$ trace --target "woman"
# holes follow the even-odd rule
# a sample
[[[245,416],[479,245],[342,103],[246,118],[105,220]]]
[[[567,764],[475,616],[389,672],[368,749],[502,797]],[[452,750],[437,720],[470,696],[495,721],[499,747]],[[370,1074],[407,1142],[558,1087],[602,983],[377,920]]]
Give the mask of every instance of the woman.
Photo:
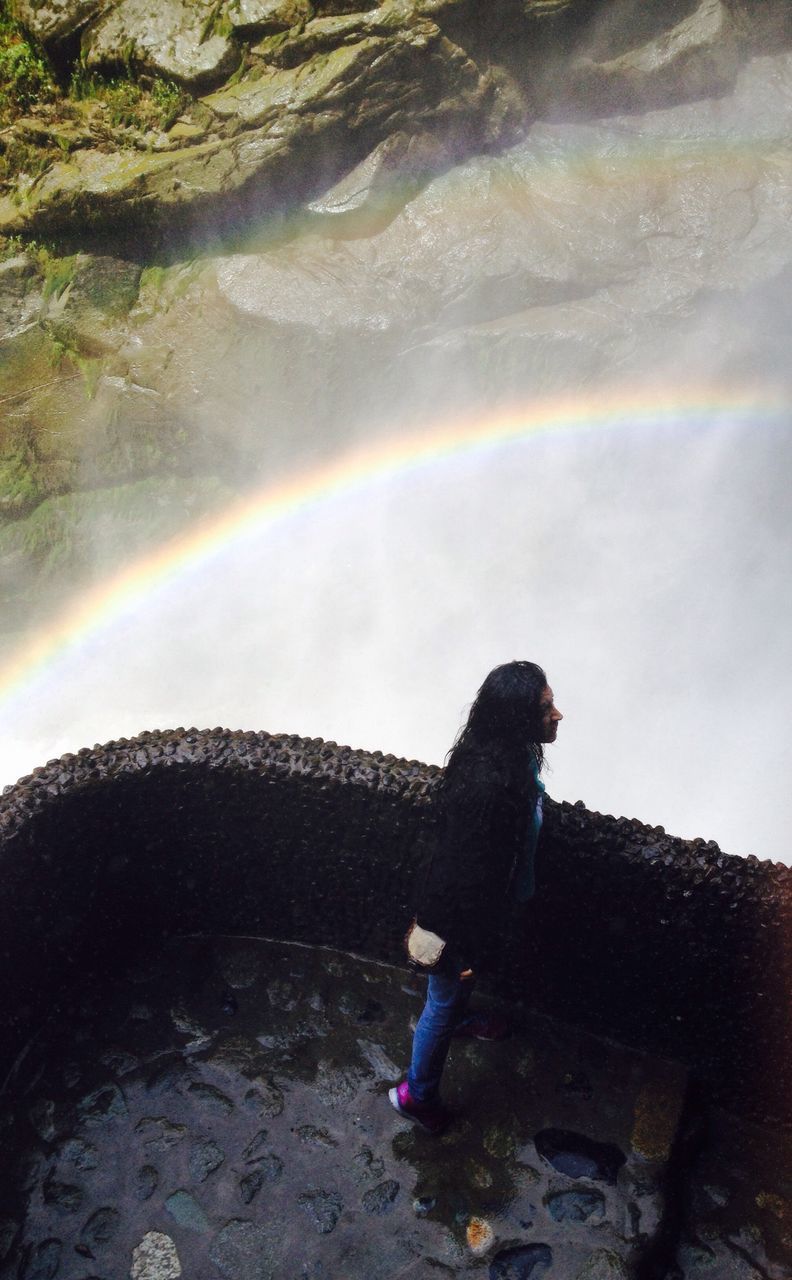
[[[529,899],[534,891],[533,859],[541,822],[543,746],[554,741],[561,718],[543,670],[532,662],[516,661],[495,668],[482,683],[465,724],[448,757],[440,791],[441,818],[438,843],[429,869],[415,923],[408,936],[408,950],[415,965],[429,970],[427,1001],[414,1034],[412,1058],[406,1080],[388,1093],[391,1103],[401,1113],[434,1134],[440,1132],[449,1118],[438,1093],[451,1036],[463,1034],[485,1039],[497,1039],[507,1030],[501,1021],[482,1015],[465,1016],[475,976],[497,949],[511,904]]]

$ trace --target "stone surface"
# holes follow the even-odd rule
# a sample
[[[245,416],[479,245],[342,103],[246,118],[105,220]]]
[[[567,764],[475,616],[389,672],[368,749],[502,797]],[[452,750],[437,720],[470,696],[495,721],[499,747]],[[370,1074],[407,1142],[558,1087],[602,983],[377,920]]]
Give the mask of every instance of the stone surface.
[[[668,1125],[673,1094],[679,1116],[685,1081],[678,1069],[516,1010],[516,1034],[500,1044],[455,1043],[447,1071],[447,1098],[459,1117],[442,1138],[433,1142],[394,1113],[387,1100],[388,1082],[369,1065],[371,1057],[403,1062],[409,1049],[410,1023],[420,1008],[420,985],[397,970],[328,951],[248,940],[237,943],[246,978],[235,1013],[224,1014],[221,996],[234,960],[232,942],[215,947],[183,938],[150,953],[125,983],[114,982],[112,1001],[97,987],[85,995],[84,1006],[105,1011],[88,1044],[70,1041],[69,1023],[52,1023],[38,1045],[48,1063],[67,1057],[79,1069],[74,1083],[52,1090],[45,1071],[41,1083],[66,1129],[54,1159],[28,1159],[10,1199],[22,1226],[9,1231],[9,1264],[0,1263],[0,1278],[45,1274],[57,1258],[75,1253],[103,1274],[110,1258],[127,1257],[137,1280],[201,1273],[207,1254],[220,1276],[233,1280],[276,1280],[287,1268],[299,1274],[366,1280],[422,1265],[466,1278],[484,1263],[492,1277],[541,1277],[551,1256],[563,1276],[597,1265],[591,1280],[622,1274],[604,1265],[632,1267],[651,1235],[624,1237],[632,1197],[655,1206],[648,1230],[657,1231],[664,1203],[660,1186],[667,1158],[651,1163],[630,1146],[638,1097],[663,1096]],[[244,1099],[265,1068],[281,1104],[264,1125]],[[175,1008],[208,1033],[200,1047],[187,1049],[170,1013]],[[307,1015],[332,1010],[330,1025],[322,1037],[301,1034]],[[119,1082],[112,1072],[123,1072],[125,1110],[106,1117]],[[130,1032],[130,1012],[143,998],[152,1015]],[[588,1089],[559,1088],[584,1073]],[[92,1151],[77,1188],[75,1165]],[[117,1053],[122,1031],[130,1052]],[[83,1079],[93,1080],[88,1095],[79,1088]],[[559,1168],[564,1158],[578,1161],[574,1168]],[[90,1074],[101,1061],[102,1079]]]
[[[84,57],[88,67],[115,66],[132,60],[148,70],[196,86],[220,79],[234,70],[238,62],[239,52],[227,35],[221,35],[213,28],[218,7],[209,0],[160,0],[155,7],[146,0],[122,0],[104,12],[85,38]]]
[[[44,0],[44,4],[36,0],[14,0],[13,10],[25,27],[39,40],[45,43],[59,40],[76,32],[92,17],[105,8],[106,0]]]
[[[658,105],[668,100],[668,95],[681,92],[690,97],[717,95],[727,91],[734,83],[740,61],[739,44],[739,27],[732,7],[720,0],[700,0],[694,11],[676,25],[646,43],[608,60],[598,61],[590,57],[582,57],[575,61],[571,69],[573,92],[581,103],[609,110]]]

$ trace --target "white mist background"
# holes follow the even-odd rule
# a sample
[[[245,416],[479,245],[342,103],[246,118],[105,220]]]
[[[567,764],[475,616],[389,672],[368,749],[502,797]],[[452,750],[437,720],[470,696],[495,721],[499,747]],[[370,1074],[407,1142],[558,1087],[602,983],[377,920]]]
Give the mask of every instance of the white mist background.
[[[717,840],[726,851],[789,861],[792,678],[788,653],[790,529],[787,495],[792,443],[779,422],[723,413],[666,423],[557,429],[378,478],[266,525],[186,569],[67,653],[0,713],[3,780],[64,751],[157,727],[214,726],[301,734],[441,763],[481,680],[496,663],[526,657],[543,664],[565,719],[548,757],[547,789],[552,796],[664,826],[672,834]]]

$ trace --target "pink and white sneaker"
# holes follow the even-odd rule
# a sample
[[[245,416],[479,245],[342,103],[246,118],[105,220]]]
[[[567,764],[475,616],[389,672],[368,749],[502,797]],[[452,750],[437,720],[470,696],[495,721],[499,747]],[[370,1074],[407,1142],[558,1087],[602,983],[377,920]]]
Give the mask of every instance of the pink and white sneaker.
[[[419,1102],[411,1096],[406,1079],[396,1087],[390,1089],[388,1094],[389,1100],[394,1109],[430,1133],[435,1135],[442,1132],[451,1118],[450,1114],[440,1102]]]

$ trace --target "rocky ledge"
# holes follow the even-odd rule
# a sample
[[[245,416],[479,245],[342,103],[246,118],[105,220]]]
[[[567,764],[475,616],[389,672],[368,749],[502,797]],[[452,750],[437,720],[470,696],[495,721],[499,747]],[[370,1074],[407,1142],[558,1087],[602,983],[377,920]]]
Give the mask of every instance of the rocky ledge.
[[[788,7],[773,0],[678,0],[624,8],[585,0],[496,0],[485,6],[464,0],[229,0],[168,0],[153,11],[144,0],[49,0],[44,4],[15,0],[17,19],[47,50],[62,79],[123,74],[151,83],[164,78],[184,91],[181,114],[160,129],[107,118],[91,95],[23,116],[2,133],[6,153],[36,154],[35,166],[11,174],[0,200],[0,233],[51,238],[79,247],[101,238],[127,252],[150,254],[156,244],[180,242],[245,224],[252,216],[319,192],[372,147],[400,132],[422,141],[416,163],[431,171],[461,155],[507,144],[531,121],[561,101],[587,111],[633,110],[727,91],[748,52],[778,47],[792,32]]]
[[[329,950],[230,938],[175,938],[138,954],[111,986],[83,983],[35,1043],[0,1110],[7,1154],[0,1241],[0,1276],[27,1280],[92,1275],[170,1280],[181,1275],[257,1280],[292,1274],[316,1280],[343,1275],[350,1280],[432,1275],[515,1280],[626,1280],[630,1277],[672,1275],[680,1279],[782,1276],[785,1168],[781,1147],[768,1133],[751,1133],[737,1121],[717,1122],[705,1143],[685,1110],[686,1071],[672,1063],[643,1055],[512,1007],[514,1035],[497,1045],[458,1040],[449,1059],[446,1094],[456,1119],[439,1140],[416,1130],[387,1105],[387,1088],[400,1078],[421,999],[421,982],[400,971]]]

